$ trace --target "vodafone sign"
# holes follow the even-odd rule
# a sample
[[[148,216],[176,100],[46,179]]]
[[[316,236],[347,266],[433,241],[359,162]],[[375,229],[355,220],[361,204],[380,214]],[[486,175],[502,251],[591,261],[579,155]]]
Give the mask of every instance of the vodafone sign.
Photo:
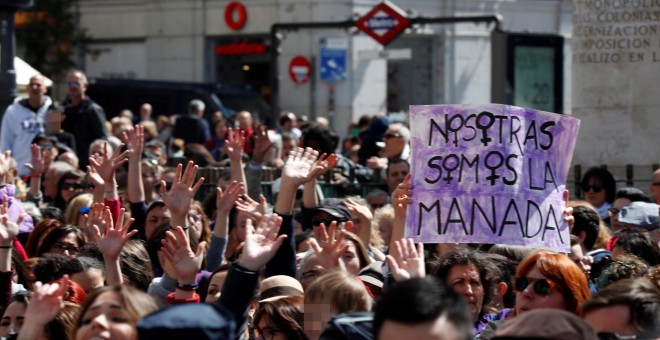
[[[302,84],[308,81],[312,73],[311,68],[311,64],[309,60],[305,57],[300,55],[296,55],[291,61],[289,65],[289,74],[294,83],[298,84]]]
[[[225,22],[230,29],[234,30],[238,30],[242,29],[245,25],[247,20],[247,10],[245,6],[240,2],[232,1],[225,6],[224,16]]]

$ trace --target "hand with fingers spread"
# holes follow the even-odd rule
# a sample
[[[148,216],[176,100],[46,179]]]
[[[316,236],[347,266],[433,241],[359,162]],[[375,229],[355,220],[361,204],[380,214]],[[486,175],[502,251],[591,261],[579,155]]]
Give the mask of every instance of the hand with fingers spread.
[[[90,213],[85,215],[85,223],[86,227],[85,232],[86,238],[89,240],[94,240],[96,234],[95,230],[98,229],[100,234],[104,235],[108,226],[104,218],[105,206],[103,203],[94,203],[92,205]]]
[[[224,192],[220,187],[217,187],[216,206],[219,215],[221,213],[228,214],[234,206],[234,205],[238,203],[239,198],[242,193],[244,184],[233,180]]]
[[[2,198],[2,202],[0,205],[0,246],[5,246],[3,247],[11,246],[15,237],[19,234],[19,225],[21,221],[14,222],[9,219],[8,208],[8,203],[9,199],[7,195],[3,194]],[[21,219],[21,217],[18,218]]]
[[[338,158],[336,154],[333,153],[327,156],[324,152],[317,160],[315,164],[315,166],[319,166],[323,167],[323,170],[319,176],[328,171],[332,169],[336,166],[338,162]]]
[[[279,229],[283,219],[275,213],[271,216],[264,216],[255,229],[252,225],[252,221],[248,218],[247,223],[247,230],[245,244],[242,252],[237,261],[241,266],[253,271],[258,271],[268,263],[273,257],[284,241],[288,237],[285,235],[278,235]]]
[[[257,164],[262,164],[263,160],[268,152],[276,144],[270,141],[268,134],[268,128],[264,125],[260,125],[255,133],[255,140],[254,149],[252,155],[252,161]]]
[[[391,249],[392,255],[387,255],[386,259],[393,276],[396,281],[401,281],[417,277],[425,277],[425,266],[423,244],[421,243],[415,245],[412,239],[395,240],[395,247]]]
[[[223,147],[230,160],[233,162],[241,162],[243,153],[244,145],[246,141],[245,132],[239,129],[234,130],[229,127],[225,142]]]
[[[190,206],[194,197],[204,181],[204,177],[200,178],[195,184],[195,178],[199,167],[190,160],[183,172],[181,163],[177,167],[175,178],[169,192],[167,192],[166,183],[161,180],[160,192],[160,196],[174,217],[174,215],[183,216],[184,220],[190,208]],[[180,224],[185,226],[185,222]]]
[[[236,206],[238,211],[245,213],[250,216],[249,218],[256,221],[260,221],[262,217],[266,215],[268,208],[266,198],[261,194],[259,198],[260,202],[255,201],[247,195],[243,195],[236,203]]]
[[[188,238],[182,227],[178,226],[172,231],[167,231],[166,238],[162,240],[162,247],[160,251],[164,259],[169,262],[169,267],[173,271],[172,276],[176,278],[179,284],[185,285],[194,284],[196,281],[196,275],[201,270],[202,262],[204,258],[205,248],[206,242],[200,242],[195,253],[190,248]]]
[[[310,148],[302,149],[303,148],[298,148],[291,151],[282,171],[281,189],[285,184],[292,185],[296,188],[300,185],[315,178],[324,171],[325,167],[316,163],[318,152]]]
[[[103,188],[105,184],[104,180],[94,167],[93,167],[89,165],[87,167],[87,179],[93,184],[95,189],[99,188]]]
[[[340,258],[344,252],[348,251],[349,245],[343,244],[344,238],[344,232],[343,230],[339,232],[337,238],[336,236],[337,221],[332,221],[327,231],[324,224],[322,222],[316,229],[314,233],[320,235],[316,238],[311,240],[311,246],[318,258],[321,266],[326,269],[330,269],[340,267]]]
[[[122,208],[115,226],[114,222],[113,224],[112,216],[109,209],[105,209],[103,213],[103,218],[105,226],[104,232],[101,232],[101,228],[97,225],[93,225],[94,230],[95,232],[94,239],[105,260],[117,260],[125,244],[133,235],[137,233],[137,229],[130,232],[128,231],[134,220],[132,218],[124,223],[124,214],[125,210]]]
[[[142,157],[143,148],[144,140],[144,127],[138,124],[132,129],[122,132],[121,138],[123,143],[125,144],[130,157],[132,156],[140,158]]]
[[[361,225],[369,226],[373,219],[373,215],[371,211],[367,206],[360,204],[349,198],[345,198],[345,203],[349,209],[351,213],[352,217],[359,219]]]
[[[94,157],[92,156],[89,157],[89,163],[100,176],[106,184],[110,183],[114,183],[114,175],[117,169],[124,165],[127,161],[128,151],[120,152],[123,144],[117,148],[112,156],[108,157],[106,152],[101,156]],[[105,142],[103,151],[107,150],[107,142]]]
[[[31,156],[31,162],[24,165],[30,170],[30,177],[41,177],[47,169],[45,167],[46,158],[44,153],[41,149],[37,144],[33,144],[30,146]]]
[[[58,283],[44,284],[40,282],[36,282],[33,287],[33,293],[25,313],[25,325],[30,325],[35,331],[46,325],[55,318],[64,305],[64,297],[68,289],[69,281],[68,276],[64,276],[63,284]],[[24,335],[24,327],[21,331],[21,335]]]

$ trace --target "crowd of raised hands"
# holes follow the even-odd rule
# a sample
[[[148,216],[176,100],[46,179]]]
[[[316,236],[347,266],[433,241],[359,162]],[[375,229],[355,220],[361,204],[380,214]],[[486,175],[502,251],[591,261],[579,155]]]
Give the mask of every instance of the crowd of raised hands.
[[[253,138],[253,150],[249,163],[244,151],[247,140],[243,130],[229,130],[221,152],[229,158],[230,180],[215,187],[202,205],[198,201],[200,189],[205,185],[205,178],[198,175],[200,169],[192,160],[171,169],[171,180],[160,180],[157,190],[144,185],[150,174],[144,161],[145,135],[143,126],[137,125],[121,134],[123,144],[113,152],[104,151],[90,156],[85,178],[92,188],[89,206],[79,208],[79,220],[75,223],[81,242],[71,245],[71,232],[54,239],[47,236],[62,226],[48,227],[41,221],[34,229],[41,236],[23,235],[28,217],[24,212],[11,217],[12,204],[21,205],[10,194],[2,193],[0,208],[0,285],[6,291],[0,305],[6,312],[17,301],[12,295],[11,272],[17,268],[16,255],[12,260],[12,252],[22,251],[21,242],[37,242],[36,249],[47,249],[21,256],[38,257],[34,277],[38,274],[42,258],[57,264],[44,270],[57,276],[58,280],[43,282],[37,280],[24,285],[32,292],[23,314],[25,321],[19,333],[19,339],[57,338],[55,325],[64,325],[67,338],[83,339],[104,336],[128,325],[117,338],[135,338],[139,332],[145,339],[153,324],[168,330],[164,315],[166,305],[202,306],[206,301],[223,310],[235,327],[232,331],[237,338],[259,338],[267,328],[274,340],[278,333],[286,333],[288,339],[317,339],[331,316],[320,305],[330,306],[333,313],[368,311],[397,283],[426,277],[429,266],[428,249],[405,237],[408,207],[413,201],[413,189],[409,174],[391,193],[388,206],[372,209],[361,197],[323,198],[318,189],[318,179],[338,164],[340,157],[335,154],[322,154],[310,148],[294,148],[284,160],[276,200],[270,202],[261,190],[260,165],[273,145],[265,128],[258,129]],[[33,144],[29,193],[33,197],[40,197],[42,175],[48,170],[43,151]],[[101,282],[88,291],[82,291],[81,271],[87,273],[91,268],[103,273]],[[73,266],[69,260],[51,260],[51,252],[78,258],[76,265],[84,268],[76,272],[59,268]],[[280,324],[273,310],[287,310],[298,323]],[[204,313],[197,315],[189,310],[180,316],[203,328]],[[9,153],[0,154],[0,180],[5,183]],[[572,208],[566,208],[565,219],[572,228],[574,221]],[[139,286],[136,273],[141,273],[151,281]],[[475,320],[481,320],[486,307],[480,305]],[[428,273],[444,278],[437,266]],[[0,327],[0,333],[7,334],[18,330]],[[306,320],[317,320],[321,323],[313,325]],[[451,257],[463,253],[449,251]],[[89,265],[97,260],[102,266]],[[120,190],[122,180],[128,184]],[[117,178],[124,171],[124,179]]]

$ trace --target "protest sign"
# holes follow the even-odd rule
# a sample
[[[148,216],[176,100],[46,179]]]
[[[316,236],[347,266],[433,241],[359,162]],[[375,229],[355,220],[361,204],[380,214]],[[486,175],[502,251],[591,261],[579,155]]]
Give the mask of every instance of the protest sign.
[[[570,250],[569,230],[563,215],[565,204],[563,198],[567,176],[579,128],[579,120],[569,116],[505,105],[489,104],[485,105],[435,105],[410,107],[411,127],[411,182],[414,186],[411,204],[408,208],[406,236],[425,243],[494,243],[546,247],[562,251]]]

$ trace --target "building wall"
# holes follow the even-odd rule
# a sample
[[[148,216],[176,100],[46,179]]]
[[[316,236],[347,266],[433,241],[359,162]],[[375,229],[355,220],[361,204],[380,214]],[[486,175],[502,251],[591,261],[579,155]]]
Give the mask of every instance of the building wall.
[[[151,0],[139,1],[117,0],[81,0],[81,23],[95,40],[91,47],[98,52],[86,58],[86,69],[91,76],[113,75],[152,79],[192,81],[224,81],[214,77],[214,57],[209,46],[216,37],[249,34],[267,34],[274,22],[340,21],[363,15],[381,0],[345,0],[341,1],[307,0],[242,0],[248,11],[248,21],[241,31],[231,31],[224,22],[224,9],[228,0]],[[295,84],[288,76],[288,64],[294,55],[304,55],[309,59],[318,58],[321,38],[330,37],[347,37],[349,41],[347,81],[334,84],[335,114],[330,118],[338,132],[343,135],[345,126],[363,114],[371,114],[385,111],[387,102],[387,62],[382,59],[373,60],[360,58],[360,50],[378,50],[382,47],[366,35],[354,30],[308,30],[284,33],[278,67],[280,71],[280,107],[301,114],[326,116],[331,86],[317,79],[315,83]],[[408,34],[428,34],[446,38],[436,40],[433,77],[434,103],[490,103],[490,28],[484,25],[461,24],[457,25],[430,25],[423,27],[413,27]],[[493,0],[471,1],[446,0],[440,1],[410,0],[395,0],[394,4],[415,14],[430,16],[480,15],[498,13],[503,16],[503,28],[507,31],[547,33],[562,33],[567,39],[567,52],[570,47],[571,17],[571,2],[567,0]],[[570,77],[565,75],[565,108],[570,108]],[[570,67],[570,57],[565,61],[568,76]],[[312,94],[316,100],[313,107]]]

